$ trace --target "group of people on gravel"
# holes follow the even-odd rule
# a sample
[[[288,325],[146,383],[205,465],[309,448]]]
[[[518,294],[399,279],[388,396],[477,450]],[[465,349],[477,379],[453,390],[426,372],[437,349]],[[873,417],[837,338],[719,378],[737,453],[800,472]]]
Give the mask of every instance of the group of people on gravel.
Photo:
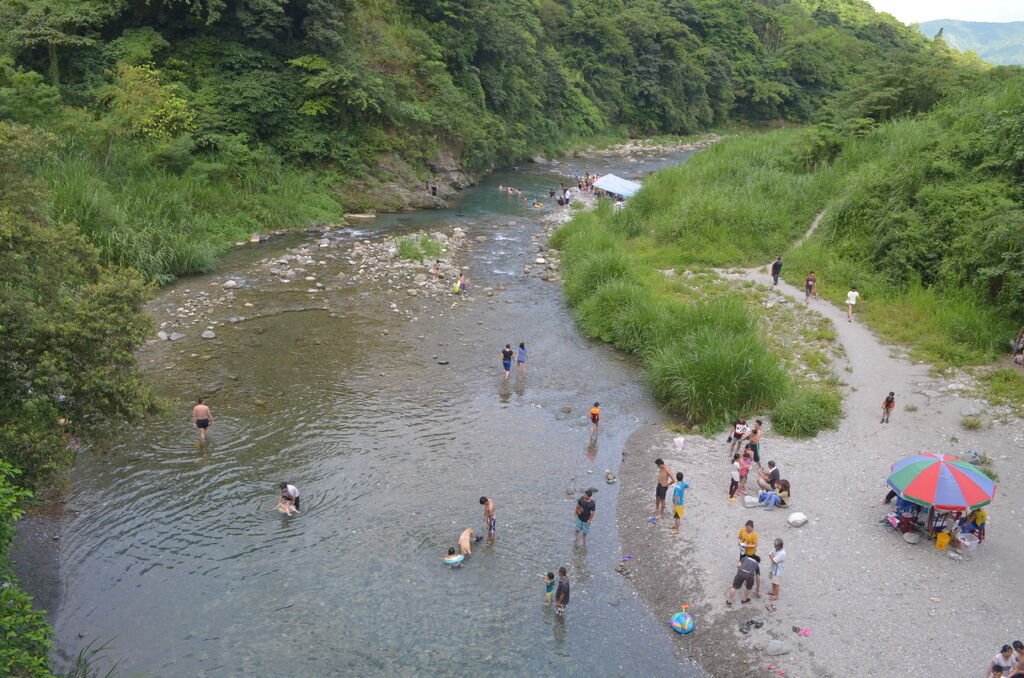
[[[1011,644],[1004,644],[999,651],[989,663],[984,678],[1024,678],[1024,642],[1016,640]]]

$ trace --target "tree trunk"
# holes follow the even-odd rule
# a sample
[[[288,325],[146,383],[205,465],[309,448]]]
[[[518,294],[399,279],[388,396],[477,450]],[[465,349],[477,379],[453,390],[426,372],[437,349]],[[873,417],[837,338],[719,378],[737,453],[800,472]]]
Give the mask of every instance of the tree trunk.
[[[60,71],[59,60],[56,45],[52,43],[48,44],[49,68],[49,73],[52,85],[56,86],[60,86]]]

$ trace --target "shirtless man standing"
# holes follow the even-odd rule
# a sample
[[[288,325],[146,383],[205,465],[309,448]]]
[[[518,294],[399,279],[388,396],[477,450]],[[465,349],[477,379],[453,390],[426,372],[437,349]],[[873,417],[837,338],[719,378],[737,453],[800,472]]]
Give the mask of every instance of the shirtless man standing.
[[[663,518],[666,498],[668,488],[675,483],[674,474],[672,470],[662,459],[658,458],[655,463],[659,470],[656,488],[656,500],[654,512],[651,517]]]
[[[496,520],[494,502],[485,496],[481,496],[478,501],[483,507],[483,518],[487,531],[488,545],[492,544],[494,540],[496,527]]]
[[[192,412],[192,423],[194,427],[198,429],[200,440],[200,445],[205,445],[207,438],[207,430],[213,422],[213,417],[209,408],[205,403],[203,398],[199,398]]]

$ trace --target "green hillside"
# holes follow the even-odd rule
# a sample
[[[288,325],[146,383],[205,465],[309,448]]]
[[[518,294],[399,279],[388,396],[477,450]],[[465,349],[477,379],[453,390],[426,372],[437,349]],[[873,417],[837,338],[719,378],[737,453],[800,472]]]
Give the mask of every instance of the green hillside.
[[[835,421],[827,408],[836,394],[827,383],[794,381],[777,369],[792,351],[772,354],[752,319],[737,319],[735,309],[721,304],[704,311],[707,286],[666,282],[661,270],[690,271],[683,280],[701,280],[703,268],[767,264],[777,253],[784,255],[783,277],[800,288],[808,271],[816,271],[822,296],[839,305],[852,285],[863,294],[858,314],[887,339],[909,345],[914,355],[942,367],[990,364],[1006,356],[1008,344],[1024,321],[1024,163],[1024,71],[998,68],[969,78],[958,68],[943,69],[930,65],[870,107],[841,106],[819,125],[747,134],[725,140],[681,166],[654,174],[625,211],[602,210],[579,217],[556,234],[565,262],[566,288],[584,331],[643,358],[655,393],[690,422],[722,424],[739,414],[778,406],[772,418],[777,431],[789,432],[788,423],[800,420],[809,434]],[[983,373],[992,401],[1014,404],[1024,393],[1024,382],[1015,369]],[[938,83],[952,83],[945,95],[914,115],[892,110],[892,102],[914,102],[935,92]],[[825,215],[814,235],[798,245],[815,214]],[[736,293],[736,303],[749,302],[748,294]]]
[[[945,19],[920,23],[919,28],[926,37],[933,38],[941,29],[943,39],[951,48],[965,52],[973,52],[989,63],[1005,65],[1024,65],[1024,22],[1008,22],[1004,23],[963,21]]]

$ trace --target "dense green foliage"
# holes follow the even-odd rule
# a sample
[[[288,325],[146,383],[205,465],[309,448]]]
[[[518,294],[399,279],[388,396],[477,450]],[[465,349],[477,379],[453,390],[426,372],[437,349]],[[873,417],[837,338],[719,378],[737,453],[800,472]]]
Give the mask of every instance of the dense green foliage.
[[[64,221],[75,222],[109,262],[133,266],[156,280],[209,268],[228,244],[254,231],[294,227],[340,217],[342,206],[369,207],[360,177],[417,188],[438,158],[450,154],[471,173],[616,129],[636,134],[687,133],[735,120],[807,120],[849,83],[910,60],[925,49],[926,39],[858,0],[266,0],[125,3],[100,0],[10,0],[0,5],[0,118],[48,130],[59,138],[58,159],[46,167],[56,212]]]
[[[739,296],[700,301],[692,291],[688,296],[659,284],[661,276],[632,253],[623,227],[628,213],[615,213],[606,201],[595,211],[581,214],[556,233],[551,243],[562,250],[566,295],[575,308],[582,331],[642,358],[653,393],[692,424],[722,425],[737,414],[767,410],[795,390],[782,362],[767,348],[753,317]]]
[[[33,488],[63,467],[68,454],[66,434],[98,428],[107,420],[142,413],[151,400],[134,370],[134,349],[149,332],[149,321],[140,312],[148,290],[139,275],[126,269],[107,269],[100,264],[98,251],[71,225],[49,216],[46,184],[35,175],[35,168],[50,159],[47,137],[24,126],[0,124],[0,233],[0,364],[0,447],[3,459],[22,470],[22,482]]]
[[[932,38],[941,33],[943,39],[951,48],[966,52],[974,52],[986,61],[994,64],[1009,65],[1024,65],[1024,21],[998,23],[992,22],[977,22],[946,19],[921,22],[918,27],[926,37]]]
[[[7,552],[14,534],[14,524],[21,514],[20,503],[31,494],[13,485],[14,469],[7,463],[0,461],[0,675],[16,678],[32,678],[50,676],[47,657],[50,647],[50,631],[43,614],[33,608],[31,598],[20,590],[8,566]]]
[[[810,269],[817,272],[821,294],[839,303],[853,284],[863,293],[862,315],[892,339],[915,346],[921,355],[942,364],[967,364],[987,361],[1003,353],[1015,326],[1024,321],[1024,203],[1021,192],[1024,97],[1024,75],[1015,70],[978,71],[973,63],[938,60],[927,74],[906,81],[906,88],[888,99],[903,102],[902,116],[886,105],[865,118],[842,118],[832,106],[824,113],[826,120],[816,126],[741,136],[721,143],[682,166],[652,176],[617,225],[643,262],[660,268],[706,265],[753,265],[786,251],[783,276],[799,286]],[[950,91],[925,114],[917,112],[917,83],[950,82]],[[791,250],[819,211],[826,214],[813,237]]]

